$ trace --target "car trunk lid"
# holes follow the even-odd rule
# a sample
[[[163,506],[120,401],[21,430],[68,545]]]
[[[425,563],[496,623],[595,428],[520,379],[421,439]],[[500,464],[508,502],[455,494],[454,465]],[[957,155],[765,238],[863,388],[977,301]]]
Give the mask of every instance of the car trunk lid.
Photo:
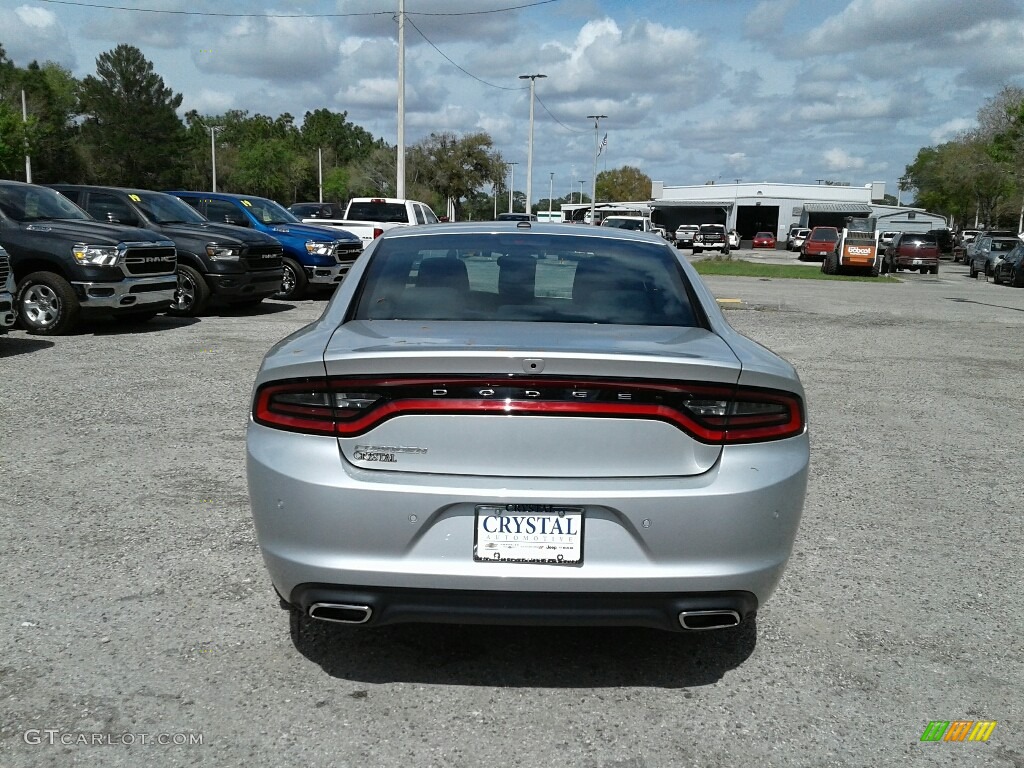
[[[356,434],[338,438],[341,451],[350,463],[369,470],[518,477],[627,477],[695,475],[706,471],[716,463],[722,447],[687,430],[691,425],[672,411],[683,397],[701,407],[711,389],[720,394],[737,384],[740,362],[723,339],[702,328],[618,326],[585,324],[359,321],[343,324],[334,334],[324,356],[327,375],[333,384],[340,382],[358,408],[377,397],[384,418],[353,422]]]

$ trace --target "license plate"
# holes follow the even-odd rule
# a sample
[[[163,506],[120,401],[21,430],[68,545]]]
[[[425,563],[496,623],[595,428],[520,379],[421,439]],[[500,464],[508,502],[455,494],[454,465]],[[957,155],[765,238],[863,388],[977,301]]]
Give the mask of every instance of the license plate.
[[[502,562],[556,564],[580,564],[583,558],[583,540],[584,510],[580,507],[566,507],[546,505],[481,505],[476,507],[474,547],[474,560],[480,562]]]
[[[913,259],[911,264],[916,266],[922,264],[922,260],[920,259]]]

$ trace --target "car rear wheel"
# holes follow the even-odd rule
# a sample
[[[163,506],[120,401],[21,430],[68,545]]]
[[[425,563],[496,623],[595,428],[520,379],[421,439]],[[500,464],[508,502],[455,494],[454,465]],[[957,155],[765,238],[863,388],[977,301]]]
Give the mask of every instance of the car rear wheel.
[[[19,320],[30,333],[41,335],[56,335],[64,333],[73,326],[80,311],[80,304],[70,284],[60,276],[49,272],[37,272],[29,275],[21,282],[16,303]]]
[[[973,261],[969,264],[969,278],[977,278],[977,270],[975,269]]]

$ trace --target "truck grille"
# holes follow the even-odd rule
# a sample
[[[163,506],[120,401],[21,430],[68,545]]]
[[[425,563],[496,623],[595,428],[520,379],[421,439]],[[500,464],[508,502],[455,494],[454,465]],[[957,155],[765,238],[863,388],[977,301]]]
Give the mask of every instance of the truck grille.
[[[10,270],[9,256],[6,251],[0,249],[0,290],[5,287]]]
[[[269,245],[253,246],[248,249],[245,256],[245,263],[251,271],[280,268],[282,264],[283,247],[278,244],[273,245]]]
[[[131,246],[125,252],[124,263],[127,274],[134,276],[140,275],[167,274],[175,273],[176,267],[176,252],[174,247],[152,246]]]
[[[355,261],[362,251],[362,243],[355,244],[343,243],[337,242],[334,247],[334,254],[338,264],[350,264]]]

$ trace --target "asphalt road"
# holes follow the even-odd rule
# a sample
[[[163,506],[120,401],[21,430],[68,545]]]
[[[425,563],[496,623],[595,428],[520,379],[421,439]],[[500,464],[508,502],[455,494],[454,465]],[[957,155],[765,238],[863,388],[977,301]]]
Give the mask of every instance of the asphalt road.
[[[244,429],[253,374],[269,344],[316,318],[324,303],[269,304],[258,314],[227,313],[193,322],[160,317],[143,327],[98,323],[76,336],[42,340],[19,331],[0,338],[0,497],[3,551],[0,614],[0,766],[31,766],[542,766],[650,768],[657,766],[1024,766],[1024,589],[1021,467],[1024,414],[1024,291],[968,279],[962,267],[944,262],[938,277],[905,274],[894,284],[716,278],[709,281],[736,327],[796,363],[807,389],[812,430],[812,472],[804,519],[790,566],[776,595],[744,631],[684,636],[637,630],[557,630],[406,626],[361,632],[319,627],[294,641],[263,569],[249,515],[244,474]],[[998,723],[985,743],[920,742],[928,722],[989,719]]]

